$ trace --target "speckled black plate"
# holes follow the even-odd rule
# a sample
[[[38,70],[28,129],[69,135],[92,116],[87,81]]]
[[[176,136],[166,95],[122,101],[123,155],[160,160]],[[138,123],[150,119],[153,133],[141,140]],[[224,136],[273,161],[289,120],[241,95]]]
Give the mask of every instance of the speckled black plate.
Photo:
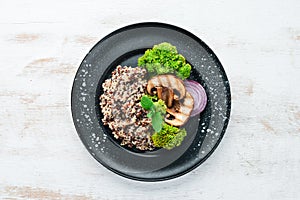
[[[76,74],[73,85],[72,92],[72,113],[75,126],[78,133],[82,141],[93,157],[103,165],[114,172],[125,177],[137,180],[146,181],[155,181],[171,179],[182,175],[197,167],[209,157],[219,144],[225,132],[229,120],[231,103],[230,88],[229,83],[224,70],[220,62],[214,53],[206,44],[193,34],[185,30],[175,26],[161,23],[140,23],[121,28],[108,35],[96,44],[86,56],[82,62]],[[150,151],[142,152],[126,148],[122,146],[113,138],[109,129],[101,123],[102,115],[99,104],[99,97],[102,92],[101,84],[108,78],[117,65],[137,66],[137,57],[142,55],[146,50],[161,42],[168,42],[176,46],[179,53],[183,55],[192,66],[192,71],[190,79],[197,81],[203,85],[206,91],[208,98],[208,103],[204,111],[201,114],[199,119],[195,117],[191,119],[186,127],[188,134],[181,146],[175,148],[171,150],[160,149],[155,151]]]

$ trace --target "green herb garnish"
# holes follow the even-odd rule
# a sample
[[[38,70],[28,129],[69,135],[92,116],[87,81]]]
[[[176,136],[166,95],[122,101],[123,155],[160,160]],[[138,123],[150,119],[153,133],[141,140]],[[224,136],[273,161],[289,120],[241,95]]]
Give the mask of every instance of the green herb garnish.
[[[141,104],[144,109],[148,110],[153,106],[153,102],[148,96],[144,95],[145,96],[142,96],[141,100]]]
[[[160,112],[155,112],[152,116],[152,126],[155,131],[156,132],[157,132],[161,131],[163,122],[163,118]]]
[[[191,68],[191,66],[187,63],[186,62],[185,58],[180,54],[178,54],[176,47],[168,43],[165,42],[160,44],[156,45],[151,49],[146,50],[145,54],[142,56],[138,58],[138,66],[145,67],[148,71],[149,73],[154,75],[159,74],[174,73],[179,77],[184,80],[190,76]]]
[[[141,99],[141,104],[142,106],[145,110],[149,110],[147,117],[151,118],[152,122],[152,126],[155,132],[157,132],[161,131],[163,123],[164,122],[163,119],[166,112],[166,108],[167,108],[163,100],[158,100],[157,102],[153,102],[152,98],[153,99],[155,99],[155,98],[148,95],[143,95]],[[156,98],[157,100],[157,97]]]

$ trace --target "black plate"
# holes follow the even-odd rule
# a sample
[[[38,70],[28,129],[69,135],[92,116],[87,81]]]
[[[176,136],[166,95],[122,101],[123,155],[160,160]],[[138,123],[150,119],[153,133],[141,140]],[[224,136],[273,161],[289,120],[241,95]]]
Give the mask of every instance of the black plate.
[[[214,53],[204,42],[188,31],[172,25],[160,23],[140,23],[124,27],[115,31],[104,38],[96,44],[86,56],[82,62],[77,72],[73,83],[71,104],[73,119],[76,129],[83,143],[96,160],[109,169],[118,174],[128,178],[144,181],[155,181],[171,179],[182,175],[197,167],[207,159],[217,147],[223,136],[229,121],[231,104],[230,86],[224,70],[220,62]],[[200,118],[192,118],[187,126],[188,135],[180,146],[171,150],[160,149],[155,151],[141,152],[132,150],[119,145],[118,141],[113,138],[109,129],[101,123],[102,115],[99,104],[99,97],[102,91],[101,83],[109,77],[111,72],[118,65],[136,66],[138,57],[142,55],[147,48],[151,48],[157,43],[168,42],[177,47],[178,52],[183,55],[192,66],[191,78],[202,84],[206,91],[208,98],[208,103],[205,109],[201,114]]]

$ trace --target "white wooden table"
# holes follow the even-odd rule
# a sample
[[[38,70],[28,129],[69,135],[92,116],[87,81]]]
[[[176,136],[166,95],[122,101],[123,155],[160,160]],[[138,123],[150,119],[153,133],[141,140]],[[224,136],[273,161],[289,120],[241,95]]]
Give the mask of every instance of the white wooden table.
[[[300,22],[300,4],[299,0],[239,1],[193,1],[159,0],[145,1],[86,1],[33,1],[1,0],[0,5],[0,95],[1,106],[0,115],[0,199],[101,199],[105,200],[122,199],[252,199],[300,199]],[[164,182],[146,183],[129,180],[114,174],[95,161],[89,154],[78,137],[72,122],[70,106],[71,87],[76,70],[86,54],[96,42],[109,33],[125,25],[145,21],[156,21],[170,23],[189,30],[205,41],[214,51],[222,62],[231,83],[232,95],[232,113],[230,123],[224,138],[214,154],[202,165],[190,173],[179,178]]]

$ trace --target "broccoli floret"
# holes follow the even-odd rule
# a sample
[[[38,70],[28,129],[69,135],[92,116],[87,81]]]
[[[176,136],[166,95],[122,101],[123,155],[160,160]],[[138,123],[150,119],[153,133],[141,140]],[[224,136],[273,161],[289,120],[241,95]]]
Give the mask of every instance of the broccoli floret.
[[[165,51],[177,54],[177,50],[175,46],[171,45],[170,43],[164,42],[157,45],[154,45],[153,50],[158,50]]]
[[[151,49],[146,50],[144,55],[138,59],[138,66],[145,67],[148,71],[149,73],[153,75],[160,74],[175,73],[176,75],[182,79],[187,79],[190,75],[191,67],[188,63],[187,65],[185,58],[180,54],[178,54],[176,47],[168,43],[165,42],[160,44],[156,45]]]
[[[150,95],[146,94],[143,96],[146,96],[152,100],[153,101],[158,101],[158,97],[155,95]]]
[[[154,146],[158,147],[162,147],[167,149],[169,150],[181,144],[183,140],[186,135],[186,130],[184,129],[180,129],[176,127],[174,127],[165,123],[162,128],[160,132],[153,134],[151,138],[154,144]]]
[[[176,75],[182,79],[186,79],[185,78],[190,76],[191,68],[192,67],[188,64],[184,64],[186,65],[182,66],[176,74]]]
[[[166,111],[167,107],[164,101],[160,99],[158,101],[153,103],[155,107],[155,111],[158,112],[163,113],[161,114],[166,114]]]
[[[165,145],[163,147],[169,150],[177,146],[180,146],[182,142],[184,139],[184,138],[187,134],[185,129],[180,129],[178,133]]]

